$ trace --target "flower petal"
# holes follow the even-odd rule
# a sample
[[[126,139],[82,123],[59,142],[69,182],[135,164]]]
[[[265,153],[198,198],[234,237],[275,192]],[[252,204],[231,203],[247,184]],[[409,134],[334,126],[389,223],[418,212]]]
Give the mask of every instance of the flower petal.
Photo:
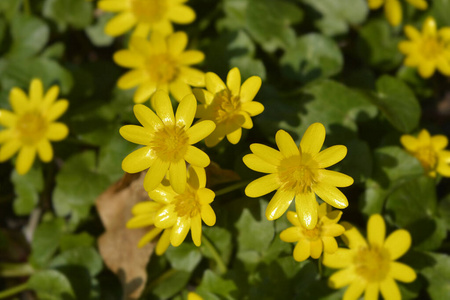
[[[226,135],[228,141],[232,144],[237,144],[241,138],[242,134],[242,128],[238,127],[240,128],[238,128],[231,132]]]
[[[166,205],[166,206],[159,210],[155,216],[154,219],[154,223],[156,227],[161,228],[169,228],[173,226],[177,221],[178,217],[174,210],[175,209],[175,205]]]
[[[163,91],[159,90],[153,95],[153,100],[155,104],[155,110],[157,114],[161,120],[165,125],[171,125],[175,123],[175,117],[173,112],[173,108],[169,97],[167,93]]]
[[[59,118],[67,109],[69,105],[69,102],[66,100],[58,100],[52,105],[50,107],[47,112],[47,117],[46,115],[47,121],[51,122]]]
[[[364,300],[378,300],[379,298],[379,284],[378,282],[374,282],[372,283],[368,283],[368,284],[365,290],[364,296]]]
[[[282,130],[278,130],[275,137],[276,141],[276,143],[280,151],[283,155],[285,157],[295,156],[300,154],[299,150],[297,146],[292,138],[286,131]]]
[[[20,148],[22,145],[20,141],[15,139],[14,139],[7,142],[3,145],[0,148],[0,162],[3,162],[7,160],[17,153],[17,152]]]
[[[199,188],[197,192],[199,199],[200,204],[209,204],[213,202],[215,197],[215,193],[211,190],[206,188]]]
[[[155,130],[163,126],[163,124],[161,120],[151,109],[146,106],[141,104],[136,104],[133,108],[134,113],[139,122],[146,128],[153,130]]]
[[[100,0],[97,5],[99,9],[110,12],[118,12],[124,10],[126,10],[128,7],[128,3],[124,1],[120,0]]]
[[[56,123],[51,123],[48,127],[47,131],[46,136],[50,141],[58,141],[62,140],[67,137],[67,136],[69,132],[68,128],[65,124],[58,122],[54,122]]]
[[[157,158],[156,158],[153,162],[148,171],[144,179],[144,187],[146,191],[150,191],[156,188],[161,182],[166,175],[170,165],[170,163],[166,161],[162,161],[161,159]]]
[[[114,62],[120,66],[128,68],[138,68],[143,66],[145,62],[144,58],[140,55],[136,55],[136,52],[128,50],[120,50],[116,52],[115,52],[113,56],[113,58]]]
[[[207,90],[212,93],[215,94],[222,91],[227,89],[226,85],[225,84],[219,76],[214,73],[210,72],[207,72],[205,76],[205,81]]]
[[[170,183],[175,192],[179,193],[180,194],[184,193],[186,186],[186,164],[184,160],[183,159],[176,162],[171,162],[169,169],[169,175]]]
[[[272,198],[269,203],[266,209],[265,213],[267,220],[273,220],[277,219],[283,215],[289,207],[295,195],[295,190],[285,190],[279,189]],[[267,177],[265,176],[259,179]],[[271,175],[266,175],[269,176]]]
[[[353,280],[350,284],[345,293],[344,292],[343,300],[359,299],[361,295],[364,291],[365,287],[366,287],[367,283],[361,280]]]
[[[353,184],[354,182],[353,178],[349,176],[339,172],[323,169],[319,169],[318,172],[320,181],[325,182],[329,185],[339,187],[347,187]]]
[[[202,219],[205,223],[205,224],[209,226],[213,226],[216,222],[216,215],[214,211],[210,205],[202,205],[201,208],[201,215]]]
[[[252,101],[250,102],[243,103],[241,104],[241,108],[244,112],[245,111],[251,116],[255,116],[261,114],[264,110],[264,106],[260,102]]]
[[[136,144],[144,145],[148,145],[151,143],[153,134],[152,130],[150,130],[141,126],[133,125],[125,125],[120,128],[119,132],[122,137],[128,141],[129,141]]]
[[[191,144],[195,144],[205,138],[213,132],[216,126],[213,121],[207,120],[202,121],[198,122],[191,127],[186,132],[189,137],[189,143]]]
[[[147,75],[145,71],[142,69],[135,69],[130,71],[129,71],[120,77],[117,83],[118,87],[121,89],[129,89],[137,86],[142,83],[147,79]]]
[[[106,34],[114,37],[122,34],[126,32],[132,28],[136,23],[137,21],[134,15],[130,12],[124,12],[114,17],[106,24],[105,29],[104,29]]]
[[[281,152],[277,150],[262,144],[258,144],[256,143],[250,145],[250,148],[253,153],[262,159],[274,165],[279,166],[281,160],[284,158]]]
[[[36,152],[36,147],[25,146],[23,147],[22,147],[18,155],[16,163],[16,169],[18,174],[23,175],[27,173],[32,166],[35,158]]]
[[[328,281],[330,286],[334,289],[339,289],[352,283],[356,281],[360,282],[360,280],[357,280],[356,274],[352,268],[347,268],[336,272],[330,276],[329,281]],[[352,299],[358,299],[358,297],[356,297]],[[326,258],[329,255],[325,255]]]
[[[305,260],[309,257],[311,252],[309,251],[311,250],[310,246],[310,242],[306,239],[301,239],[296,245],[294,249],[293,256],[296,261],[300,262]]]
[[[300,241],[303,236],[299,227],[289,227],[281,232],[280,235],[280,239],[285,242],[292,243]]]
[[[388,236],[385,242],[384,247],[389,251],[391,260],[395,260],[402,256],[407,252],[411,245],[411,236],[408,231],[402,229],[398,229],[392,233]]]
[[[155,237],[161,233],[163,229],[157,228],[153,228],[143,236],[140,240],[138,244],[139,249],[140,248],[143,247],[148,243],[154,239]]]
[[[444,149],[447,147],[448,143],[448,139],[446,136],[442,135],[436,135],[432,137],[431,138],[431,143],[435,151],[439,151]]]
[[[178,59],[178,60],[181,64],[188,65],[196,64],[201,62],[204,60],[205,56],[203,52],[196,50],[189,50],[179,54]]]
[[[321,239],[317,239],[310,242],[311,253],[311,257],[314,259],[318,259],[321,255],[323,250],[323,244]]]
[[[258,172],[267,173],[275,173],[277,172],[277,168],[275,165],[271,164],[265,160],[262,159],[258,156],[254,154],[248,154],[243,157],[243,161],[246,166],[251,169]]]
[[[256,198],[254,197],[259,197],[267,194],[277,189],[282,185],[279,181],[278,176],[277,174],[269,174],[255,180],[248,184],[245,190],[245,194],[249,197]]]
[[[185,97],[182,100],[178,106],[177,109],[175,117],[177,125],[186,129],[188,129],[191,125],[195,116],[196,109],[197,105],[197,101],[194,95],[190,94]]]
[[[345,227],[346,231],[344,233],[342,237],[344,241],[348,246],[351,249],[357,249],[360,247],[367,247],[367,243],[366,241],[357,228],[350,224],[346,222],[342,222],[341,225]]]
[[[210,164],[210,160],[208,155],[204,152],[196,147],[192,146],[189,146],[186,153],[184,159],[185,157],[186,162],[194,166],[201,167],[203,168],[208,166]]]
[[[296,210],[299,217],[300,223],[301,221],[302,226],[309,230],[314,229],[317,223],[318,219],[318,204],[315,195],[312,191],[308,193],[302,193],[296,194],[295,198]]]
[[[331,254],[335,253],[337,251],[338,247],[338,245],[335,238],[334,237],[326,236],[322,236],[322,240],[323,244],[324,252]]]
[[[19,88],[15,87],[13,88],[12,88],[9,94],[9,100],[12,107],[12,110],[17,114],[21,114],[28,105],[29,101],[27,96],[23,90]]]
[[[176,247],[178,246],[184,241],[191,226],[191,218],[186,217],[180,218],[180,216],[177,220],[176,224],[173,226],[170,239],[171,241],[172,246]]]
[[[214,98],[214,94],[204,89],[195,88],[194,90],[193,88],[193,93],[199,102],[203,104],[207,104],[207,105],[211,104]],[[204,105],[199,105],[199,107],[203,106]],[[198,114],[198,111],[197,112]]]
[[[201,244],[202,228],[202,221],[200,215],[197,215],[191,218],[191,236],[194,243],[198,248]]]
[[[39,79],[33,79],[30,84],[29,96],[30,104],[33,106],[38,105],[43,99],[44,94],[42,81]]]
[[[396,283],[392,277],[387,277],[385,280],[380,283],[380,290],[382,295],[384,299],[389,300],[401,300],[401,294],[397,284]]]
[[[169,84],[169,91],[178,102],[182,102],[183,98],[191,94],[192,94],[192,90],[190,86],[182,80],[181,79],[177,79],[175,80]]]
[[[149,147],[142,147],[132,152],[126,156],[122,162],[122,168],[125,172],[130,173],[136,173],[148,169],[152,165],[156,158],[154,151]]]
[[[252,101],[258,92],[261,86],[262,81],[260,77],[256,76],[253,76],[249,78],[242,84],[240,92],[240,99],[242,103],[244,103]]]
[[[165,253],[170,244],[170,239],[172,228],[168,228],[167,230],[166,228],[157,243],[155,251],[157,255],[161,255]]]
[[[183,53],[183,51],[186,47],[188,42],[188,37],[186,33],[181,31],[174,33],[167,37],[168,52],[169,52],[175,57],[176,57]]]
[[[394,261],[390,263],[390,267],[389,272],[393,279],[403,282],[408,282],[406,283],[413,282],[417,277],[416,272],[412,268],[405,264]]]
[[[43,162],[48,162],[52,160],[53,156],[53,150],[52,146],[48,140],[46,139],[42,139],[37,145],[37,151],[40,158]]]
[[[168,17],[172,22],[180,24],[188,24],[194,21],[196,17],[195,11],[191,8],[189,6],[183,5],[173,5],[175,6],[171,7],[168,13]]]
[[[227,77],[227,86],[233,96],[239,96],[240,94],[241,80],[241,75],[239,69],[236,67],[235,67],[228,72]]]
[[[301,140],[300,145],[301,152],[310,154],[312,156],[318,154],[322,147],[324,142],[326,133],[325,128],[322,123],[315,123],[310,125],[304,134]]]
[[[344,194],[338,189],[335,187],[321,182],[313,186],[313,188],[314,192],[324,201],[330,205],[336,208],[341,209],[346,208],[348,205],[348,201]]]
[[[371,246],[375,246],[379,248],[383,247],[385,236],[386,231],[384,219],[378,214],[373,214],[369,219],[367,227],[367,232],[368,242],[369,242]]]
[[[126,223],[126,227],[131,229],[132,228],[137,228],[146,227],[154,224],[154,214],[155,216],[154,212],[153,215],[149,214],[142,214],[135,216]]]
[[[324,255],[323,264],[329,268],[338,269],[346,268],[353,264],[353,251],[349,249],[343,248],[338,248],[335,252],[331,254],[327,253]]]
[[[301,226],[300,219],[299,221],[298,216],[296,212],[292,211],[288,211],[287,214],[287,218],[291,224],[298,227],[299,226]]]
[[[134,94],[133,99],[134,103],[143,103],[149,99],[151,98],[151,97],[157,89],[157,84],[151,81],[145,81],[139,85]]]
[[[12,127],[15,125],[17,118],[17,116],[13,113],[7,110],[1,109],[0,110],[0,125],[1,125],[5,127]]]
[[[191,86],[198,87],[204,87],[205,85],[205,73],[197,69],[188,67],[180,67],[180,71],[179,76],[180,80],[182,80],[186,83]]]
[[[318,163],[320,169],[321,168],[326,168],[335,164],[342,160],[346,155],[347,153],[347,149],[345,146],[341,145],[336,145],[331,147],[330,147],[318,153],[318,154],[314,156],[314,160]]]

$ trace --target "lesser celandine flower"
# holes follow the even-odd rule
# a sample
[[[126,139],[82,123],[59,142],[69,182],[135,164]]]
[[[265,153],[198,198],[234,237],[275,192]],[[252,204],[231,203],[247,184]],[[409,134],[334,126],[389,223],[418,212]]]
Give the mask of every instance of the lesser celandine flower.
[[[28,97],[24,91],[18,88],[13,88],[10,92],[9,99],[13,112],[0,109],[0,125],[6,127],[0,131],[0,162],[6,161],[19,151],[18,157],[16,163],[16,169],[19,174],[24,174],[28,172],[34,161],[36,153],[43,162],[48,162],[52,160],[53,156],[53,148],[49,141],[59,141],[65,138],[68,134],[68,129],[66,125],[55,121],[67,110],[69,102],[66,100],[57,100],[59,94],[59,90],[58,86],[52,86],[47,93],[44,93],[42,81],[39,79],[32,79],[30,86]]]
[[[203,298],[201,296],[194,292],[189,292],[187,296],[187,300],[203,300]]]
[[[215,195],[212,190],[205,188],[206,184],[206,174],[204,168],[190,166],[188,169],[187,185],[185,191],[182,193],[175,192],[165,179],[158,188],[148,193],[150,197],[164,206],[155,215],[154,223],[157,228],[171,228],[170,240],[172,245],[176,247],[182,243],[190,229],[193,242],[197,246],[201,246],[202,226],[202,220],[209,226],[213,226],[216,221],[216,216],[210,204],[214,199]]]
[[[395,280],[403,282],[411,282],[415,280],[416,274],[414,270],[405,264],[395,261],[405,254],[410,247],[411,243],[411,238],[408,231],[401,229],[397,230],[392,233],[385,239],[385,223],[383,219],[380,215],[376,214],[369,218],[367,231],[368,241],[366,241],[356,228],[347,223],[342,223],[347,230],[343,235],[345,242],[350,249],[340,248],[333,254],[325,254],[323,264],[328,267],[342,270],[335,273],[329,278],[329,284],[332,288],[339,289],[349,285],[344,295],[343,299],[348,300],[359,299],[362,293],[365,292],[364,299],[377,299],[380,291],[384,299],[401,299],[401,295]]]
[[[147,37],[150,32],[158,32],[164,35],[172,33],[173,29],[172,23],[183,24],[188,24],[195,20],[195,12],[189,7],[184,4],[188,0],[99,0],[98,7],[104,11],[120,13],[110,20],[105,27],[105,33],[111,36],[118,36],[125,33],[135,27],[133,34],[138,36]]]
[[[404,61],[404,65],[417,68],[420,75],[424,78],[428,78],[432,76],[436,69],[446,76],[450,76],[450,27],[444,27],[437,31],[436,21],[432,17],[428,17],[424,22],[422,26],[422,32],[420,32],[415,28],[409,25],[405,26],[404,30],[406,35],[410,39],[407,41],[401,41],[399,44],[399,50],[407,56]]]
[[[182,32],[177,32],[165,38],[159,34],[153,34],[149,41],[139,37],[131,37],[130,44],[128,50],[120,50],[114,54],[114,60],[118,65],[133,69],[119,78],[118,87],[122,89],[128,89],[138,86],[133,98],[135,103],[142,103],[150,98],[156,90],[164,90],[171,93],[177,101],[181,101],[183,97],[192,92],[190,86],[201,87],[205,85],[205,74],[199,70],[189,67],[193,64],[201,62],[204,58],[204,54],[197,50],[185,50],[188,40],[186,33]]]
[[[149,201],[141,202],[133,206],[132,212],[134,217],[127,222],[126,226],[131,229],[136,228],[144,228],[149,226],[154,225],[154,221],[156,213],[164,206],[157,202],[153,201],[149,199]],[[149,242],[156,238],[162,231],[163,233],[158,240],[156,246],[155,251],[157,255],[162,255],[166,251],[170,244],[171,228],[164,229],[153,227],[141,239],[138,244],[138,247],[143,247]]]
[[[428,176],[432,177],[436,177],[437,173],[438,173],[446,177],[450,177],[450,151],[444,150],[448,144],[447,136],[441,135],[430,136],[429,132],[425,129],[422,129],[417,138],[410,135],[403,135],[400,140],[402,144],[409,153],[418,159]]]
[[[144,187],[147,191],[151,191],[158,186],[169,171],[171,185],[176,192],[183,193],[186,185],[186,162],[194,166],[205,167],[211,163],[208,155],[192,145],[203,139],[213,131],[216,125],[211,121],[202,121],[191,126],[195,115],[196,107],[196,100],[193,94],[187,95],[180,103],[174,116],[172,105],[169,97],[165,91],[157,91],[154,96],[156,114],[149,108],[144,105],[140,104],[134,106],[134,112],[137,119],[144,126],[126,125],[120,129],[120,133],[126,140],[145,146],[128,155],[122,162],[122,169],[129,173],[136,173],[149,168],[144,180]]]
[[[287,217],[293,226],[281,232],[280,239],[286,242],[297,242],[293,255],[295,260],[300,262],[305,260],[310,256],[315,259],[319,258],[323,252],[333,254],[338,248],[338,247],[335,237],[339,236],[344,233],[345,229],[342,225],[337,224],[342,215],[342,211],[332,210],[326,203],[322,203],[318,209],[318,221],[316,227],[313,229],[309,230],[303,227],[296,213],[291,211],[287,212]]]
[[[208,147],[213,147],[218,143],[226,136],[230,143],[235,144],[239,142],[242,134],[242,128],[249,129],[253,127],[253,123],[251,117],[260,114],[264,109],[262,104],[253,100],[261,86],[261,79],[257,76],[253,76],[249,78],[241,85],[241,76],[238,68],[234,68],[228,72],[226,85],[215,73],[209,72],[206,75],[206,86],[207,90],[201,89],[194,89],[194,94],[201,103],[198,108],[196,116],[204,120],[210,120],[214,121],[216,125],[216,129],[210,136],[205,139],[205,142]]]
[[[384,5],[384,9],[385,15],[389,23],[393,26],[399,25],[402,20],[402,8],[401,4],[399,0],[368,0],[369,7],[373,10],[377,9]],[[416,8],[422,10],[427,9],[428,5],[425,0],[405,0],[410,4]]]
[[[274,220],[280,217],[288,208],[291,202],[295,198],[296,209],[301,225],[310,230],[314,229],[318,220],[316,194],[327,203],[334,207],[342,209],[348,206],[348,201],[345,195],[336,187],[347,187],[353,183],[353,179],[345,174],[324,169],[335,164],[343,159],[347,152],[347,148],[342,145],[333,146],[320,152],[325,138],[325,127],[320,123],[313,123],[306,131],[298,148],[290,135],[282,129],[278,131],[275,138],[279,151],[261,144],[253,144],[249,147],[253,153],[244,156],[243,161],[250,169],[268,174],[250,183],[245,190],[246,195],[250,197],[260,197],[273,191],[278,190],[269,203],[266,210],[266,216],[268,220]]]

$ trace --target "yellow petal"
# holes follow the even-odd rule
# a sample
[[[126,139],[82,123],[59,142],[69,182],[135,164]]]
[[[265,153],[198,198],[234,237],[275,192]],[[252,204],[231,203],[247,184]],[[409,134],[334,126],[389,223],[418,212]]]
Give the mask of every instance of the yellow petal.
[[[319,181],[325,182],[330,185],[332,186],[341,187],[347,187],[353,184],[354,181],[352,177],[349,176],[339,172],[322,169],[318,170],[319,177]]]
[[[242,103],[241,106],[241,108],[242,110],[247,112],[251,117],[261,114],[264,110],[264,106],[260,103],[255,101],[251,101],[251,102]]]
[[[291,136],[285,131],[283,130],[278,130],[275,137],[277,146],[284,157],[298,156],[300,153],[298,148]]]
[[[192,94],[190,94],[183,98],[183,99],[178,106],[175,117],[176,123],[178,126],[183,127],[187,130],[191,125],[195,116],[196,109],[197,105],[196,97]]]
[[[352,264],[353,264],[353,251],[349,249],[342,248],[338,248],[333,254],[329,254],[327,253],[324,255],[323,264],[329,268],[338,269],[346,268]]]
[[[107,35],[114,36],[112,37],[118,36],[128,31],[135,25],[137,20],[136,19],[134,15],[130,12],[124,12],[114,17],[106,24],[105,28],[105,32]]]
[[[416,138],[410,135],[402,135],[400,139],[400,141],[404,148],[409,151],[414,152],[418,149],[419,145],[419,144]]]
[[[428,5],[426,1],[424,0],[405,0],[416,8],[422,10],[424,10],[428,8]]]
[[[191,224],[191,219],[187,217],[182,217],[184,218],[177,218],[177,223],[173,226],[170,239],[171,241],[172,246],[176,247],[180,245],[185,239],[190,228]]]
[[[390,277],[387,277],[385,280],[380,283],[380,290],[382,295],[384,299],[389,300],[401,300],[401,294],[399,289],[397,285],[394,280]]]
[[[325,127],[320,123],[315,123],[310,125],[301,139],[300,146],[302,153],[307,153],[313,156],[319,153],[323,145],[325,138]]]
[[[304,239],[301,239],[297,244],[294,249],[293,256],[296,261],[300,262],[306,260],[310,255],[310,243],[308,240]]]
[[[419,31],[417,29],[410,25],[406,25],[404,28],[404,31],[407,37],[411,40],[417,40],[421,39],[421,35]]]
[[[383,247],[384,242],[385,238],[385,233],[386,231],[384,219],[378,214],[373,214],[369,219],[367,227],[367,232],[368,240],[371,246],[375,246],[379,248]]]
[[[436,67],[435,63],[432,61],[425,61],[421,64],[420,64],[418,69],[420,76],[424,78],[428,78],[432,76],[434,74]]]
[[[314,259],[318,259],[321,255],[323,250],[323,244],[321,239],[317,239],[310,242],[311,253],[311,257]]]
[[[193,292],[189,292],[187,296],[187,300],[205,300],[202,297],[197,294]]]
[[[144,145],[148,145],[152,142],[153,131],[143,127],[135,125],[125,125],[120,128],[119,132],[122,137],[128,141],[132,142],[132,143]]]
[[[392,233],[388,236],[385,242],[384,247],[389,251],[391,260],[395,260],[402,256],[407,252],[411,245],[411,237],[408,231],[402,229],[398,229]]]
[[[180,79],[176,79],[176,80],[170,83],[169,86],[169,91],[174,97],[178,102],[181,102],[183,98],[192,94],[192,90],[190,86]]]
[[[203,52],[196,50],[189,50],[182,53],[178,56],[178,62],[184,65],[190,65],[199,63],[203,61],[205,56],[203,53]]]
[[[161,120],[151,109],[146,106],[141,104],[138,104],[134,106],[133,110],[136,117],[140,123],[141,124],[147,129],[151,130],[155,130],[163,126],[163,124]]]
[[[318,205],[314,193],[310,192],[311,193],[300,193],[295,196],[295,201],[296,211],[300,221],[301,225],[307,229],[310,230],[314,229],[317,223],[318,219]]]
[[[370,9],[374,10],[380,8],[384,2],[384,0],[368,0],[368,4]]]
[[[22,145],[20,141],[15,139],[14,139],[7,142],[3,145],[0,148],[0,162],[3,162],[7,160],[13,156],[19,150]]]
[[[188,67],[180,67],[179,79],[183,80],[186,83],[191,86],[198,87],[204,87],[205,85],[205,73],[197,69]]]
[[[25,146],[23,147],[22,147],[18,155],[16,163],[16,169],[19,174],[22,175],[26,174],[32,166],[35,158],[36,152],[36,147]]]
[[[176,162],[171,162],[169,169],[169,175],[170,183],[175,192],[179,193],[180,194],[184,193],[186,185],[186,164],[184,160],[180,160]]]
[[[240,92],[241,82],[241,77],[239,69],[236,67],[235,67],[228,72],[227,79],[227,86],[233,96],[239,96]]]
[[[162,161],[161,159],[157,158],[153,160],[153,162],[148,171],[144,179],[144,187],[146,191],[150,191],[156,188],[161,182],[166,175],[169,168],[170,163],[166,161]]]
[[[166,185],[162,184],[157,187],[157,188],[153,190],[148,192],[149,197],[156,202],[157,207],[159,207],[158,210],[162,204],[169,204],[173,201],[176,194],[175,192],[170,185],[170,184]],[[133,214],[134,212],[134,207],[133,209]],[[153,208],[150,209],[154,209],[154,206]]]
[[[11,127],[15,126],[17,120],[17,116],[13,113],[9,111],[2,109],[0,109],[0,125],[1,125],[5,127]]]
[[[360,280],[357,280],[356,274],[352,268],[349,268],[335,272],[333,275],[330,276],[328,283],[329,282],[330,287],[335,289],[339,289],[352,283],[356,281],[361,282]],[[358,300],[358,297],[353,298]],[[325,259],[327,256],[329,255],[325,255]]]
[[[198,248],[201,244],[202,228],[202,224],[200,215],[197,215],[191,218],[191,236],[194,243]]]
[[[348,201],[344,194],[339,190],[335,187],[322,182],[317,184],[313,187],[315,193],[324,201],[330,205],[336,208],[342,209],[347,207],[348,205]]]
[[[345,293],[344,294],[343,300],[354,300],[359,299],[361,295],[364,291],[365,287],[366,287],[367,283],[361,280],[354,280],[347,289]]]
[[[158,33],[164,37],[169,35],[173,33],[174,30],[172,24],[169,19],[163,18],[165,19],[161,19],[159,22],[155,23],[152,24],[152,32],[154,33]]]
[[[393,279],[403,282],[408,282],[406,283],[413,282],[417,277],[417,276],[414,270],[410,267],[402,263],[396,262],[395,261],[390,263],[390,267],[389,271],[390,277],[391,275]]]
[[[402,19],[402,10],[400,2],[397,0],[386,0],[386,2],[384,8],[386,17],[388,21],[392,26],[396,26],[399,25]]]
[[[170,228],[167,229],[166,228],[158,241],[158,242],[156,246],[156,250],[155,251],[157,255],[161,255],[165,253],[170,244],[170,238],[172,229]]]
[[[135,37],[148,38],[148,36],[152,28],[151,24],[139,22],[140,23],[137,23],[135,28],[132,33],[131,38]]]
[[[115,52],[113,56],[113,60],[120,66],[130,68],[138,68],[144,65],[145,62],[142,56],[138,55],[136,55],[136,53],[129,50],[122,50]]]
[[[258,92],[261,86],[261,78],[257,76],[253,76],[249,78],[242,84],[240,92],[240,99],[242,103],[244,103],[252,101]]]
[[[280,218],[286,211],[289,207],[295,195],[295,191],[291,190],[285,190],[279,189],[272,198],[269,203],[266,209],[265,213],[267,220],[274,220]]]
[[[145,214],[143,214],[135,216],[126,223],[126,227],[131,229],[132,228],[139,228],[149,226],[154,224],[154,219],[155,213],[151,214],[153,215]]]
[[[275,165],[271,164],[265,160],[262,159],[254,154],[248,154],[243,157],[243,161],[246,166],[251,169],[258,172],[267,173],[275,173],[277,172],[277,168]]]
[[[377,282],[373,282],[375,283],[368,283],[364,295],[364,300],[378,300],[379,298],[379,283]]]
[[[282,241],[292,243],[300,241],[300,240],[303,236],[299,227],[289,227],[281,232],[280,234],[280,238]]]
[[[422,26],[422,35],[423,35],[431,37],[435,37],[437,32],[437,25],[435,19],[432,17],[430,16],[426,18]]]
[[[102,10],[110,12],[116,12],[120,11],[125,10],[127,9],[129,4],[125,1],[121,0],[103,0],[98,2],[98,8],[100,8]]]
[[[180,24],[188,24],[194,21],[196,17],[195,11],[191,8],[185,5],[175,5],[170,8],[168,13],[168,17],[172,22]]]
[[[225,84],[219,76],[214,73],[210,72],[207,72],[205,76],[205,81],[207,90],[212,93],[215,94],[219,92],[227,89],[226,85]]]
[[[130,40],[129,45],[130,51],[135,52],[140,56],[145,57],[150,56],[148,55],[152,53],[152,47],[150,43],[147,39],[140,37],[134,37],[132,36]]]
[[[117,84],[120,89],[129,89],[139,85],[144,82],[147,78],[148,76],[144,69],[136,69],[128,72],[121,76],[118,81]]]
[[[47,119],[49,122],[53,121],[57,119],[63,114],[65,113],[68,108],[69,104],[70,103],[66,100],[58,100],[60,101],[56,101],[53,105],[52,104],[47,112]]]
[[[139,248],[143,247],[148,243],[154,239],[155,237],[161,233],[163,229],[158,228],[154,228],[151,230],[142,237],[138,244],[138,245]]]
[[[5,130],[0,130],[0,144],[4,143],[11,139],[14,135],[13,136],[14,130],[10,129],[3,129]]]
[[[208,120],[204,120],[199,122],[195,124],[187,130],[187,134],[189,137],[189,143],[191,144],[195,144],[209,135],[214,131],[215,127],[215,125],[213,121]]]
[[[167,205],[158,211],[154,218],[154,223],[156,227],[161,228],[169,228],[173,226],[177,221],[178,218],[176,212],[174,211],[175,205]]]
[[[169,97],[167,93],[163,91],[160,90],[156,92],[155,93],[153,97],[155,105],[155,110],[157,114],[161,120],[165,125],[171,125],[175,123],[175,117],[173,112],[173,108]]]
[[[33,79],[30,84],[30,89],[29,93],[30,97],[29,96],[31,105],[36,105],[42,101],[43,99],[44,94],[43,93],[43,85],[41,80],[39,79]]]
[[[341,224],[345,227],[346,231],[344,232],[343,237],[344,242],[348,245],[350,249],[357,249],[361,247],[367,247],[367,245],[366,241],[357,228],[350,224],[346,222],[342,222]]]
[[[205,224],[209,226],[213,226],[216,222],[216,216],[214,211],[210,205],[202,205],[201,208],[201,215],[202,219],[205,223]]]
[[[210,164],[210,160],[208,155],[206,153],[199,149],[193,146],[189,146],[185,155],[185,160],[190,164],[199,167],[206,167]]]
[[[136,173],[144,170],[150,167],[156,158],[154,151],[149,147],[143,147],[138,149],[126,156],[122,162],[122,168],[125,172],[132,173]]]
[[[239,141],[242,135],[242,130],[241,128],[237,128],[237,129],[226,135],[228,140],[231,144],[237,144]]]
[[[250,148],[253,153],[262,159],[273,165],[279,166],[281,160],[284,158],[282,154],[278,151],[272,148],[262,144],[258,144],[256,143],[250,145]]]
[[[149,99],[151,98],[151,97],[157,89],[157,84],[151,81],[147,81],[142,83],[138,86],[138,87],[133,97],[133,101],[138,104],[143,103]]]
[[[212,191],[208,189],[204,189],[206,185],[206,173],[205,168],[193,166],[194,165],[190,165],[188,171],[188,178],[187,183],[193,188],[198,190],[200,203],[210,203],[212,202],[215,195]],[[200,195],[201,190],[202,191],[207,191],[205,195]],[[212,198],[209,198],[211,194],[209,193],[212,193]],[[204,199],[201,197],[205,196],[206,198]],[[203,202],[205,201],[210,201],[208,202]]]
[[[296,212],[292,211],[288,211],[287,214],[287,218],[292,225],[297,226],[301,226],[301,224],[298,218],[298,216]]]
[[[47,131],[46,136],[50,141],[58,141],[62,140],[67,137],[69,131],[67,126],[64,124],[59,122],[55,122],[50,124]]]
[[[336,145],[331,147],[330,147],[320,152],[316,155],[315,154],[314,159],[318,164],[320,169],[321,168],[326,168],[335,164],[342,160],[346,155],[347,153],[347,149],[345,146],[341,145]]]
[[[153,213],[155,213],[161,208],[161,204],[157,202],[153,201],[143,201],[145,202],[140,202],[134,205],[132,209],[132,213],[135,215],[147,215],[147,216]]]
[[[175,57],[179,56],[183,51],[186,47],[188,42],[188,37],[186,33],[184,32],[180,31],[170,35],[167,39],[168,51]]]
[[[9,98],[9,100],[13,110],[15,113],[20,114],[27,108],[28,104],[29,103],[28,98],[24,91],[19,88],[15,87],[10,91]]]
[[[37,145],[37,151],[40,158],[43,162],[48,162],[52,160],[53,156],[53,149],[50,143],[47,139],[42,139]]]
[[[448,143],[448,139],[446,136],[442,135],[436,135],[432,137],[431,138],[431,143],[435,151],[439,151],[444,149],[447,147]]]
[[[277,174],[269,174],[255,180],[248,184],[245,190],[245,194],[249,197],[256,198],[254,197],[259,197],[267,194],[277,189],[282,185],[279,181],[278,176]]]
[[[334,237],[324,236],[323,235],[322,239],[324,251],[326,253],[332,254],[336,252],[338,248],[338,245]]]
[[[198,101],[203,104],[211,104],[214,98],[214,94],[204,89],[195,88],[194,90],[193,88],[193,92]]]

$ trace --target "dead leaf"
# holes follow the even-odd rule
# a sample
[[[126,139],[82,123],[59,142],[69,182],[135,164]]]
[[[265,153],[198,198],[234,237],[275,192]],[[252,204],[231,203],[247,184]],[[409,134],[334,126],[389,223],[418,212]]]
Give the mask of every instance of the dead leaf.
[[[147,231],[148,233],[149,228],[135,229],[127,229],[125,225],[132,216],[131,209],[137,202],[149,200],[148,195],[143,187],[143,183],[145,172],[138,174],[125,174],[123,178],[109,188],[97,198],[96,203],[97,209],[106,231],[98,240],[99,250],[107,267],[118,276],[122,283],[124,292],[123,299],[137,299],[143,293],[147,279],[146,267],[154,248],[153,242],[141,248],[137,247],[138,242]]]

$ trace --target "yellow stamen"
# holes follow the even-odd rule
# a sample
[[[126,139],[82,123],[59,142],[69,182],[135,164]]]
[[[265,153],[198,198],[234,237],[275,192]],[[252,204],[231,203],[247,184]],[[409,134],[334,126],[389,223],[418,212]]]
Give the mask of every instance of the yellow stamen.
[[[163,84],[171,82],[177,77],[179,72],[178,65],[176,61],[173,57],[168,54],[157,54],[159,55],[154,55],[149,58],[146,63],[146,69],[151,81],[156,82],[160,84]]]
[[[419,148],[414,154],[414,155],[420,162],[425,170],[429,171],[430,170],[434,170],[436,166],[438,159],[437,153],[436,153],[432,147],[428,146],[426,146]]]
[[[282,160],[278,169],[279,178],[282,184],[282,188],[288,190],[294,190],[298,193],[306,193],[312,191],[312,186],[317,183],[317,175],[318,164],[306,153],[301,156],[293,156]]]
[[[175,211],[179,217],[188,216],[192,218],[199,214],[200,214],[201,208],[197,195],[188,185],[185,191],[183,194],[175,196]]]
[[[34,145],[40,140],[44,137],[47,130],[47,123],[43,116],[38,112],[27,112],[18,119],[17,124],[17,129],[21,139],[24,144],[30,145]]]
[[[422,54],[424,58],[429,59],[434,59],[441,55],[442,54],[444,50],[444,46],[441,40],[436,37],[425,37],[422,41],[421,47],[420,49]]]
[[[385,278],[388,273],[390,263],[389,254],[387,250],[383,248],[379,248],[375,246],[370,247],[364,247],[359,249],[356,254],[354,258],[355,272],[369,282],[380,282]]]
[[[155,152],[163,161],[176,162],[184,158],[188,148],[189,144],[189,138],[184,128],[176,125],[169,125],[163,127],[159,130],[154,133],[154,137],[152,142],[150,146],[155,150]]]
[[[227,89],[216,94],[210,107],[213,116],[213,120],[217,123],[221,123],[235,116],[241,109],[241,104],[239,96],[233,96],[230,91]]]

